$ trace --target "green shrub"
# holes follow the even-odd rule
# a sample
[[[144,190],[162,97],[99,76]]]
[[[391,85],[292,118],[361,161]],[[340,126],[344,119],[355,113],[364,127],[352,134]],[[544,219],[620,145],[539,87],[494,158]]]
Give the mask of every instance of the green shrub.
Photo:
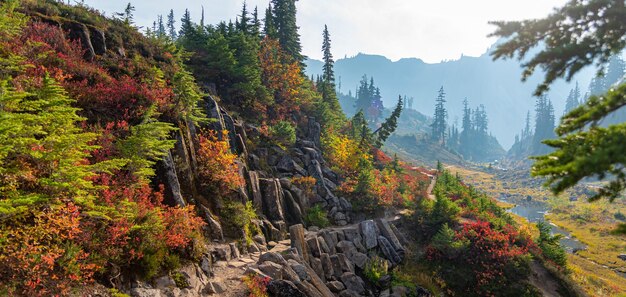
[[[247,247],[253,243],[252,237],[260,232],[257,226],[253,222],[257,217],[255,210],[251,201],[247,201],[245,205],[237,201],[229,201],[231,200],[225,202],[224,208],[221,211],[221,216],[224,221],[224,226],[234,233],[242,229],[245,234],[245,243]]]
[[[381,277],[388,274],[388,269],[389,269],[387,260],[377,256],[373,256],[366,264],[364,269],[364,273],[365,277],[373,283],[377,283]]]
[[[178,288],[187,288],[191,286],[182,273],[178,272],[174,272],[171,276],[175,283]]]
[[[295,143],[296,139],[296,131],[294,125],[289,122],[285,121],[281,121],[274,125],[269,128],[270,136],[274,142],[282,148],[286,148],[291,146]]]
[[[311,207],[307,212],[304,219],[307,226],[316,226],[322,228],[324,228],[330,225],[330,223],[327,216],[327,212],[319,205],[314,205],[316,206]]]
[[[550,226],[544,222],[537,222],[537,228],[539,229],[540,235],[537,243],[541,250],[544,257],[562,268],[565,268],[567,263],[567,256],[565,251],[560,244],[561,234],[552,235]]]

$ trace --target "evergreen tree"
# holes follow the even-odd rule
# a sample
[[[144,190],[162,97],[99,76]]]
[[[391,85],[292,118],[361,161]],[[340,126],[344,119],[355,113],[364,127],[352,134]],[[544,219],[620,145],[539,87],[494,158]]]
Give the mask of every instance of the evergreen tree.
[[[546,96],[540,96],[537,100],[536,107],[535,130],[534,138],[533,143],[533,154],[544,154],[550,151],[549,147],[541,143],[545,140],[553,138],[555,135],[554,131],[555,127],[555,120],[554,109],[552,104],[550,100],[548,100]]]
[[[522,135],[522,139],[525,139],[531,136],[532,132],[531,129],[531,118],[530,111],[528,111],[526,116],[525,125]]]
[[[260,36],[261,25],[258,13],[258,7],[255,6],[252,16],[252,20],[251,31],[254,36]]]
[[[175,24],[174,13],[173,8],[168,15],[167,23],[167,27],[169,35],[169,37],[173,40],[175,40],[177,37],[177,33],[175,29]]]
[[[264,25],[264,30],[263,30],[265,37],[272,38],[278,38],[278,35],[273,15],[271,3],[270,4],[268,8],[267,8],[265,12]]]
[[[186,9],[184,14],[182,18],[181,19],[181,27],[179,32],[179,36],[184,36],[189,34],[193,29],[193,25],[191,19],[190,14],[188,9]]]
[[[577,81],[575,88],[571,90],[566,100],[566,104],[564,114],[568,113],[572,110],[577,107],[581,104],[579,100],[580,100],[580,92],[579,87]]]
[[[135,7],[129,2],[125,8],[124,12],[122,13],[116,13],[117,16],[122,18],[122,19],[126,25],[132,25],[134,20],[134,17]]]
[[[431,124],[432,130],[431,139],[437,142],[441,142],[445,145],[445,141],[447,122],[447,111],[444,105],[446,102],[445,98],[445,94],[443,85],[438,92],[438,96],[436,100],[435,111],[433,123]]]
[[[331,49],[331,44],[330,35],[327,26],[325,25],[323,33],[323,42],[322,47],[324,64],[321,82],[317,85],[321,86],[323,109],[327,111],[321,114],[327,114],[331,117],[330,121],[334,121],[339,118],[342,112],[337,95],[335,83],[334,65],[334,61]]]
[[[157,25],[157,29],[156,33],[157,37],[162,38],[166,36],[168,36],[167,35],[162,15],[160,15],[158,16]]]
[[[239,22],[237,24],[237,29],[245,34],[249,34],[249,22],[250,20],[248,16],[247,6],[245,1],[244,1],[241,13]]]
[[[391,134],[396,130],[397,126],[397,121],[399,118],[403,109],[403,101],[400,95],[397,104],[391,115],[383,123],[380,128],[375,131],[374,133],[376,137],[375,144],[374,142],[375,147],[380,148],[384,145],[384,143]]]
[[[283,50],[292,57],[294,61],[300,64],[302,69],[304,69],[304,64],[303,62],[305,58],[301,53],[302,48],[300,41],[300,36],[298,32],[298,28],[296,22],[296,0],[272,0],[273,8],[273,18],[277,31],[277,37]]]

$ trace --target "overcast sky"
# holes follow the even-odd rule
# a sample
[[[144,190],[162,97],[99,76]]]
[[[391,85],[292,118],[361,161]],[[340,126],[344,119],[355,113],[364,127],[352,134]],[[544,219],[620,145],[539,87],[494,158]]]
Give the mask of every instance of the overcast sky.
[[[495,40],[486,36],[494,29],[487,22],[493,20],[517,20],[543,17],[550,13],[554,7],[562,6],[567,0],[385,0],[299,0],[297,4],[299,25],[304,54],[318,60],[321,56],[321,35],[324,24],[328,24],[331,35],[333,52],[336,59],[346,56],[352,56],[358,53],[379,54],[394,60],[402,58],[417,57],[431,64],[445,60],[457,59],[462,55],[477,56],[483,53]],[[205,8],[205,19],[207,23],[216,23],[222,20],[234,19],[239,14],[243,0],[185,0],[169,1],[147,0],[130,0],[136,8],[135,17],[136,23],[141,26],[150,26],[159,14],[165,16],[173,8],[179,25],[180,17],[187,7],[190,11],[194,20],[199,22],[201,6]],[[85,0],[86,4],[106,12],[107,16],[123,10],[129,0]],[[258,6],[261,17],[270,0],[247,0],[249,7]]]

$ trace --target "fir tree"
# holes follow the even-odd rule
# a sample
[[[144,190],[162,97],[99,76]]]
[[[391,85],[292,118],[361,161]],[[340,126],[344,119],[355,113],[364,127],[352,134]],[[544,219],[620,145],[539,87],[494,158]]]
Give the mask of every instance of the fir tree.
[[[245,34],[249,33],[249,20],[246,2],[244,1],[241,13],[239,22],[238,23],[237,29]]]
[[[260,36],[261,25],[258,13],[258,7],[255,6],[252,16],[252,20],[251,31],[254,36]]]
[[[179,32],[179,36],[185,36],[189,34],[193,29],[193,25],[191,20],[190,13],[188,9],[186,9],[184,14],[182,18],[181,19],[181,27]]]
[[[277,31],[277,37],[283,50],[294,59],[293,61],[297,62],[304,68],[303,62],[305,58],[301,53],[302,48],[300,41],[300,36],[298,32],[298,28],[296,22],[296,0],[272,0],[273,8],[273,18]]]
[[[169,37],[173,40],[175,40],[177,37],[177,33],[175,28],[175,24],[174,13],[173,8],[168,15],[167,24],[167,28],[169,33]]]
[[[381,126],[381,127],[374,132],[376,139],[374,145],[378,148],[382,147],[384,143],[391,134],[396,130],[397,126],[397,122],[400,116],[403,109],[403,101],[401,96],[399,96],[398,102],[395,108],[390,116],[385,121]]]
[[[433,123],[431,124],[432,130],[431,138],[435,141],[445,144],[445,140],[447,123],[446,121],[447,117],[447,111],[444,105],[446,102],[445,98],[445,94],[443,85],[438,92],[438,96],[436,100],[435,111]]]
[[[265,37],[272,38],[278,38],[278,35],[273,15],[271,3],[270,4],[268,8],[267,8],[265,12],[264,25],[264,30],[263,30]]]

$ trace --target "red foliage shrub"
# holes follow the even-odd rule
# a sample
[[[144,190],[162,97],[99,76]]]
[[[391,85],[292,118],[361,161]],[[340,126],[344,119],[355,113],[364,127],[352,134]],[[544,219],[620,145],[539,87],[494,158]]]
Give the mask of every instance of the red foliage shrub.
[[[10,219],[10,222],[5,222],[0,232],[0,272],[0,292],[6,289],[9,295],[45,296],[56,295],[65,295],[72,286],[77,286],[91,281],[91,277],[98,267],[89,261],[88,255],[77,242],[81,232],[80,225],[81,218],[79,208],[69,202],[68,204],[47,208],[40,211],[34,210]]]
[[[240,187],[244,182],[239,174],[235,160],[237,156],[230,151],[230,145],[228,139],[228,131],[222,131],[221,141],[217,136],[217,132],[210,130],[205,133],[199,135],[199,146],[197,149],[198,167],[198,173],[204,186],[210,188],[209,190],[219,195],[225,195],[230,191]]]

